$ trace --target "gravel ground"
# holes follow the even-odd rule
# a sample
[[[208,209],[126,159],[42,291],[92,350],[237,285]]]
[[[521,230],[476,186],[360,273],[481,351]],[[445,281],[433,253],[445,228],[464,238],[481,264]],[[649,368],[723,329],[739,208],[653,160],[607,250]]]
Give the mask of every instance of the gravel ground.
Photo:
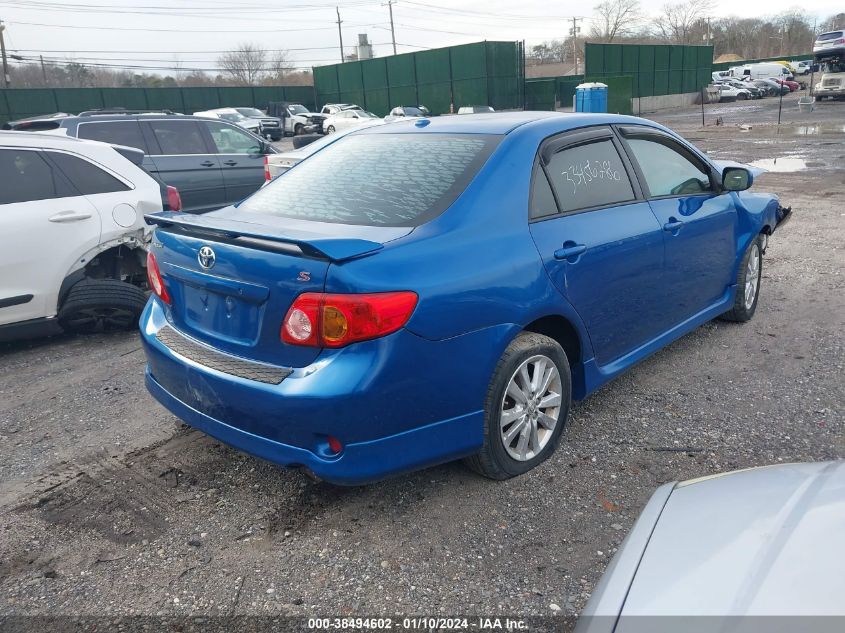
[[[805,158],[808,170],[762,175],[754,188],[777,192],[794,210],[793,220],[773,237],[764,260],[762,295],[754,320],[744,325],[712,321],[650,358],[585,401],[575,405],[559,451],[540,468],[506,483],[483,480],[456,463],[363,487],[343,488],[315,481],[234,451],[198,432],[182,427],[147,395],[142,382],[144,359],[135,333],[60,338],[0,346],[0,615],[374,615],[378,614],[568,616],[577,614],[653,490],[664,482],[763,464],[845,457],[845,250],[845,134],[833,129],[845,119],[845,103],[826,103],[800,119],[792,98],[780,135],[772,126],[777,101],[707,106],[710,124],[702,130],[696,107],[653,116],[682,132],[715,157],[747,161],[780,157]],[[822,133],[807,133],[806,124],[822,122]]]

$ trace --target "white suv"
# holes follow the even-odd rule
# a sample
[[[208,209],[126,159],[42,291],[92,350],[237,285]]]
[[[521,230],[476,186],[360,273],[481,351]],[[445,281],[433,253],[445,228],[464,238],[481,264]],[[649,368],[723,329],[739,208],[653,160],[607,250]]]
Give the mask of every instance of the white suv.
[[[146,248],[152,229],[143,221],[146,213],[182,208],[177,190],[158,181],[140,167],[144,154],[138,150],[62,136],[21,132],[0,132],[0,235],[0,341],[67,330],[86,332],[134,327],[147,299]]]

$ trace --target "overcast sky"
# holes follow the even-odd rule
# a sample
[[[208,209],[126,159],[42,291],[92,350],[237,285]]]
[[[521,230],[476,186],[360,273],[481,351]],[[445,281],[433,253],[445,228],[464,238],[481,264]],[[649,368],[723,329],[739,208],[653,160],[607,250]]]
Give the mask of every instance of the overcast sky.
[[[176,63],[182,67],[215,70],[218,54],[243,42],[252,42],[272,50],[285,49],[299,68],[339,61],[336,3],[340,8],[344,44],[348,53],[360,33],[367,33],[377,56],[391,54],[387,0],[267,0],[2,0],[0,18],[6,22],[6,45],[10,52],[28,56],[42,54],[48,59],[159,67],[155,72],[166,73]],[[545,39],[563,38],[571,26],[571,16],[588,18],[578,24],[587,34],[594,2],[550,2],[546,0],[451,0],[399,0],[393,6],[398,53],[483,40],[524,40],[530,45]],[[794,8],[791,0],[746,0],[742,2],[717,0],[712,16],[763,17]],[[842,10],[841,0],[812,0],[809,16],[823,18]],[[648,13],[657,13],[666,0],[642,0]]]

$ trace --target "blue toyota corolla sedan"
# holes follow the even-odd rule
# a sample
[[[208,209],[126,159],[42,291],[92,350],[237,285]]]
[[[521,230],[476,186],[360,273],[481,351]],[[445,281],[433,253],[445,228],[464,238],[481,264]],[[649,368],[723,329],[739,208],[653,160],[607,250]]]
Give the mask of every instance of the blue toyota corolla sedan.
[[[482,475],[501,480],[530,470],[552,454],[564,429],[572,398],[581,399],[650,354],[714,317],[743,322],[753,317],[759,296],[764,240],[791,214],[773,195],[748,193],[753,173],[738,164],[717,164],[666,128],[640,118],[609,115],[519,112],[424,119],[364,129],[335,141],[237,205],[199,216],[167,212],[147,217],[157,225],[147,261],[152,295],[140,322],[147,357],[146,384],[158,401],[187,423],[228,444],[278,464],[303,468],[328,481],[352,485],[462,457]]]

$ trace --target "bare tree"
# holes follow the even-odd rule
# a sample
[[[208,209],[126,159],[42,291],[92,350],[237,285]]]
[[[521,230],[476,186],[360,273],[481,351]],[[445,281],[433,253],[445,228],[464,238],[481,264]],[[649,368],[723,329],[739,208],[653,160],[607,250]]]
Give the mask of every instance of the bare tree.
[[[267,51],[257,45],[249,43],[242,43],[233,51],[227,52],[217,59],[219,66],[236,84],[247,85],[255,85],[266,72],[268,61]]]
[[[840,13],[830,16],[829,18],[820,24],[820,32],[831,31],[841,29],[845,29],[845,13]]]
[[[287,85],[286,78],[295,71],[295,65],[289,59],[287,51],[282,50],[277,52],[268,63],[263,83],[270,85]]]
[[[598,16],[591,27],[591,37],[610,43],[617,37],[622,37],[630,35],[635,31],[642,18],[642,13],[639,0],[604,0],[593,9]]]
[[[704,20],[713,7],[713,0],[686,0],[676,4],[667,4],[662,7],[662,12],[654,21],[654,26],[659,37],[666,41],[682,44],[686,44],[690,42],[695,25]]]
[[[566,53],[565,44],[563,40],[550,40],[531,47],[528,56],[536,64],[557,63],[565,61]],[[528,59],[526,63],[530,63]]]

